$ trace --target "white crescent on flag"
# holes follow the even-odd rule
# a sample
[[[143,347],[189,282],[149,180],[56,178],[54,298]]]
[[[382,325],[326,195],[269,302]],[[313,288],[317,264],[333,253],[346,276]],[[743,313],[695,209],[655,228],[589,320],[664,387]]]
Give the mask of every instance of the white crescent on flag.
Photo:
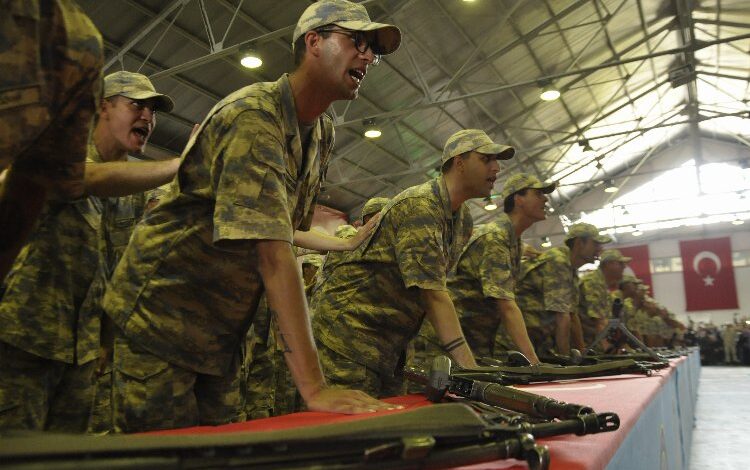
[[[705,259],[709,259],[715,263],[716,267],[716,275],[720,272],[722,266],[719,257],[714,253],[710,251],[702,251],[695,255],[693,262],[693,268],[696,273],[700,275],[701,274],[698,268],[701,260]]]

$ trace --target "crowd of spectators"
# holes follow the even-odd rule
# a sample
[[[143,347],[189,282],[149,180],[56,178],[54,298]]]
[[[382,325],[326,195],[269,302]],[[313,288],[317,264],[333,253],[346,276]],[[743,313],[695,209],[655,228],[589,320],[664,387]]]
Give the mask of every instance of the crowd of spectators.
[[[689,346],[699,346],[701,351],[701,360],[703,365],[750,365],[750,318],[735,316],[734,322],[718,326],[710,322],[689,322],[688,329],[685,335],[685,343]]]

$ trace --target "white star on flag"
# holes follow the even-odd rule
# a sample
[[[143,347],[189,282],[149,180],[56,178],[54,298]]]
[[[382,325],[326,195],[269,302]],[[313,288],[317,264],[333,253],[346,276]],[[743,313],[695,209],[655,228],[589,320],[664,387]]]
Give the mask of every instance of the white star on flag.
[[[714,286],[714,280],[716,280],[709,275],[704,278],[703,277],[704,286]]]

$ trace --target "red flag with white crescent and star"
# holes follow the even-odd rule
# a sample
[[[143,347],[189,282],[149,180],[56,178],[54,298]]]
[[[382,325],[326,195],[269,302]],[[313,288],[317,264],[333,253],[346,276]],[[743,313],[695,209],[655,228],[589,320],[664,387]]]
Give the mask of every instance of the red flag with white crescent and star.
[[[686,311],[695,311],[738,308],[738,302],[732,262],[731,245],[729,236],[720,238],[685,241],[680,241],[680,249],[683,267],[683,275],[686,297]]]

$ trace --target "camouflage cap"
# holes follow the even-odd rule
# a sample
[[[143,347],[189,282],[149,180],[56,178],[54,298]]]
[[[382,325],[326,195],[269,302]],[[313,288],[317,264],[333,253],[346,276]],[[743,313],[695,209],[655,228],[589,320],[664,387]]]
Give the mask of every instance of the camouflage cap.
[[[632,258],[623,256],[619,250],[615,249],[607,249],[602,252],[599,258],[601,263],[609,261],[618,261],[626,263],[632,260]]]
[[[302,13],[295,28],[292,39],[292,46],[298,38],[307,32],[324,26],[334,24],[342,28],[357,31],[375,31],[379,48],[378,54],[387,55],[398,49],[401,41],[401,31],[394,25],[372,22],[364,6],[345,0],[324,0],[312,4]]]
[[[380,212],[390,200],[389,198],[381,197],[375,197],[368,200],[364,205],[361,211],[361,219],[364,224],[364,218],[370,215]]]
[[[149,79],[144,75],[137,73],[124,71],[120,71],[108,75],[104,77],[104,89],[103,98],[107,98],[118,95],[124,96],[131,99],[140,100],[155,98],[157,102],[157,110],[168,112],[172,110],[174,106],[173,100],[167,95],[156,92],[155,88]]]
[[[556,186],[555,182],[546,184],[541,181],[535,176],[525,173],[517,173],[510,176],[504,184],[500,195],[503,201],[509,196],[524,189],[540,189],[544,194],[548,194],[555,190]]]
[[[599,234],[599,229],[594,225],[586,223],[576,223],[570,227],[566,235],[565,240],[582,237],[592,238],[597,242],[602,244],[611,243],[612,239],[608,236]]]
[[[465,152],[474,151],[488,155],[496,155],[497,159],[507,160],[513,157],[515,153],[515,149],[511,146],[494,143],[484,131],[477,129],[465,129],[455,133],[448,138],[444,147],[442,155],[442,164],[444,164],[452,158]]]

